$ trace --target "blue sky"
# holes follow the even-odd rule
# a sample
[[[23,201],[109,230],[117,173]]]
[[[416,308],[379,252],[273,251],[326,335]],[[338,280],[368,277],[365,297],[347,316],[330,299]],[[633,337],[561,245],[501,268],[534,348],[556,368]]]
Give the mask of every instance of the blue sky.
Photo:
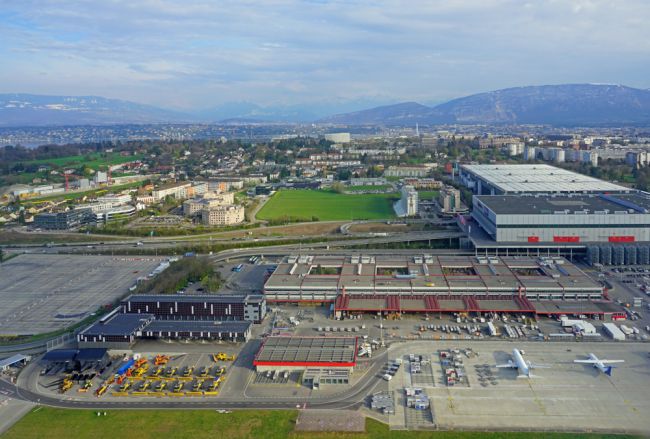
[[[321,104],[363,106],[412,100],[429,104],[478,92],[520,85],[578,82],[617,83],[643,88],[650,88],[650,0],[491,0],[367,1],[363,0],[303,1],[281,0],[255,1],[182,0],[174,1],[148,0],[0,0],[0,92],[105,96],[179,109],[207,108],[228,102],[252,102],[264,105]]]

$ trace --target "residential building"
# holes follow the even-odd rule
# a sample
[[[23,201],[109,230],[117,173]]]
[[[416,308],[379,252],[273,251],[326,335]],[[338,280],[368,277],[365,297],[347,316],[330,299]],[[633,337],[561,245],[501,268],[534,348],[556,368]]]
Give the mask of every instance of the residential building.
[[[201,210],[202,223],[205,225],[214,226],[223,226],[239,224],[243,222],[245,218],[245,210],[243,206],[233,205],[224,205],[213,208],[205,208]]]
[[[430,168],[425,166],[389,166],[384,175],[387,177],[425,177],[429,174]]]
[[[402,180],[403,183],[414,187],[417,189],[439,189],[443,186],[441,182],[432,178],[407,178]]]
[[[401,198],[394,205],[394,209],[397,215],[401,217],[414,216],[418,214],[418,206],[419,198],[418,193],[413,186],[404,185],[401,190]]]
[[[195,198],[187,200],[183,202],[183,214],[186,216],[192,216],[199,213],[206,208],[210,209],[225,205],[230,205],[234,204],[234,193],[230,192],[219,194],[212,192],[206,192],[202,198]]]
[[[448,186],[444,186],[440,192],[438,200],[442,212],[448,214],[455,213],[461,209],[460,191],[454,187]]]
[[[190,182],[178,182],[162,186],[152,191],[152,196],[158,201],[162,200],[168,196],[171,196],[178,199],[186,198],[188,190],[190,190],[191,186],[192,186]]]

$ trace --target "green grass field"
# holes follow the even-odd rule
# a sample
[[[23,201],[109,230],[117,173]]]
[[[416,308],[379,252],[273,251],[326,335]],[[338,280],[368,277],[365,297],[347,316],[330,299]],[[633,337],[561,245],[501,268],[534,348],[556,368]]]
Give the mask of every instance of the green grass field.
[[[395,215],[392,208],[392,204],[398,196],[393,194],[342,194],[321,190],[281,190],[272,196],[258,213],[256,218],[264,220],[271,220],[286,217],[299,218],[309,222],[315,216],[321,221],[394,218]]]
[[[141,410],[109,411],[107,416],[97,416],[94,411],[73,409],[67,410],[41,407],[30,412],[1,437],[5,439],[29,439],[33,438],[64,439],[71,438],[114,439],[118,438],[157,439],[165,438],[182,439],[224,438],[233,439],[255,438],[274,439],[485,439],[603,439],[607,438],[626,439],[633,436],[561,433],[517,433],[390,431],[387,425],[371,419],[366,419],[366,433],[295,433],[294,428],[297,411],[236,411],[230,414],[219,414],[211,410]]]
[[[114,165],[137,160],[142,158],[142,156],[122,156],[118,153],[109,153],[106,157],[102,157],[100,153],[93,153],[86,155],[79,155],[56,158],[23,161],[22,163],[26,165],[32,164],[47,165],[59,168],[60,167],[75,167],[83,164],[95,170],[107,165]]]
[[[433,198],[437,198],[439,194],[439,191],[431,190],[420,190],[422,191],[418,191],[419,199],[421,200],[425,200],[429,201],[433,199]]]

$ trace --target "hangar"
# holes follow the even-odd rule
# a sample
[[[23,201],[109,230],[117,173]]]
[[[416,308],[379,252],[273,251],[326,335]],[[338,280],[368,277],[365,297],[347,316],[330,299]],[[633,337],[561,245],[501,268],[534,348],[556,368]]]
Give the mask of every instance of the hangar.
[[[262,344],[254,359],[253,364],[258,372],[281,369],[286,371],[297,370],[303,371],[308,368],[345,369],[351,370],[356,364],[357,348],[357,337],[308,337],[270,336]]]

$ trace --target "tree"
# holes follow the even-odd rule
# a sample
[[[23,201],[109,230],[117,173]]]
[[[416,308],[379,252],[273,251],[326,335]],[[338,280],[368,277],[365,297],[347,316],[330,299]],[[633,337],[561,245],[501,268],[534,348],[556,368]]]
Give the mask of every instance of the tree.
[[[338,181],[337,181],[333,183],[331,187],[334,192],[339,193],[343,193],[345,190],[345,186],[342,182]]]

